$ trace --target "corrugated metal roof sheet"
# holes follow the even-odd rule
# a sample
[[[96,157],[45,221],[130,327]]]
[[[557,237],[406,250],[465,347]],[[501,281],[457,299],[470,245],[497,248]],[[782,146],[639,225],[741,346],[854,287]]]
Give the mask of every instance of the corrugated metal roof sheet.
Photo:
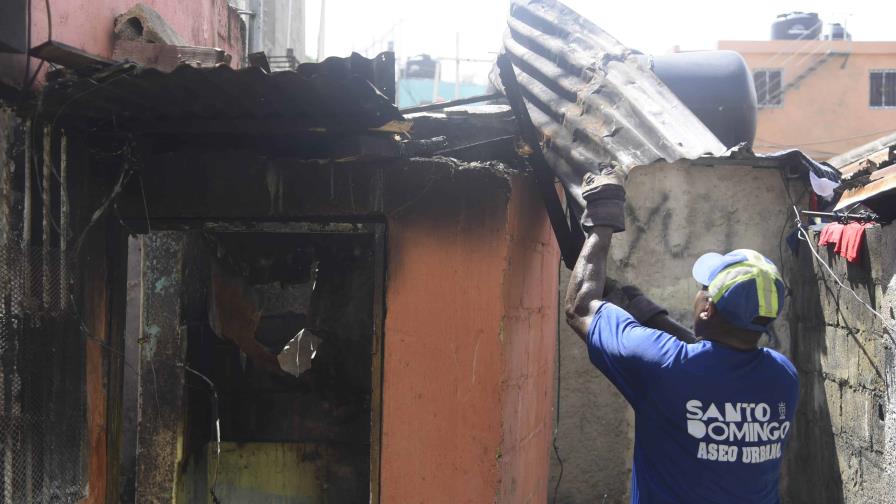
[[[849,187],[843,194],[836,207],[838,211],[860,203],[872,210],[886,221],[896,219],[896,134],[887,136],[831,159],[832,164],[842,171]]]
[[[721,155],[726,149],[706,127],[659,79],[650,69],[643,67],[633,52],[600,28],[561,3],[553,0],[516,0],[512,4],[504,46],[511,58],[532,121],[545,137],[545,158],[573,196],[579,199],[579,187],[583,175],[601,162],[614,161],[628,168],[661,160],[693,159],[706,154]]]
[[[168,73],[130,63],[120,64],[86,77],[62,78],[47,84],[42,93],[39,112],[43,119],[113,121],[118,129],[126,129],[143,121],[167,121],[272,119],[291,121],[308,127],[355,131],[381,127],[391,121],[404,120],[396,106],[372,83],[382,76],[383,70],[376,67],[392,59],[381,55],[373,60],[354,54],[348,58],[330,58],[318,64],[302,64],[294,71],[267,73],[256,67],[235,70],[226,66],[211,68],[195,68],[183,65]]]
[[[858,147],[839,155],[828,159],[827,163],[839,170],[845,178],[855,170],[851,166],[868,158],[881,151],[885,151],[891,146],[896,145],[896,130],[893,133]]]

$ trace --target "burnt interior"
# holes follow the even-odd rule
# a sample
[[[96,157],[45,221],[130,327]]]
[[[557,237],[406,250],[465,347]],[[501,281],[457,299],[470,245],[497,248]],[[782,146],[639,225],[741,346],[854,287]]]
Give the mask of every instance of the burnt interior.
[[[214,383],[218,402],[212,401],[209,386],[194,373],[187,373],[183,479],[195,496],[209,493],[208,468],[215,464],[209,449],[215,442],[214,420],[219,418],[222,442],[303,444],[305,468],[311,459],[315,478],[323,502],[367,502],[370,490],[372,359],[374,328],[375,251],[373,233],[220,232],[203,234],[192,271],[185,274],[183,317],[188,329],[186,363]],[[210,262],[219,261],[245,280],[262,314],[254,337],[272,354],[277,354],[303,328],[312,331],[321,340],[310,369],[297,377],[273,372],[247,356],[236,342],[220,338],[212,328],[208,308]],[[218,479],[219,495],[229,481]]]

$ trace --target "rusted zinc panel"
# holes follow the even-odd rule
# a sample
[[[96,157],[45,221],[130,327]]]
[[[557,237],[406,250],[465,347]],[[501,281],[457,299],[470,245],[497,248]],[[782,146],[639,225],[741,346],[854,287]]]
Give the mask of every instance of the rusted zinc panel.
[[[524,99],[533,122],[543,135],[545,157],[570,194],[583,206],[579,191],[582,175],[602,162],[613,161],[628,169],[660,160],[692,159],[707,154],[720,155],[726,148],[687,107],[647,68],[637,61],[636,54],[600,28],[561,3],[553,0],[518,0],[513,2],[504,41],[505,50],[511,57]]]
[[[119,64],[85,78],[64,77],[48,83],[43,92],[38,108],[39,118],[62,125],[66,123],[86,127],[127,131],[147,122],[165,122],[176,125],[186,122],[277,121],[315,130],[362,131],[381,127],[392,121],[402,121],[403,117],[386,93],[393,89],[394,72],[388,73],[382,68],[391,57],[383,53],[372,60],[355,54],[347,58],[330,58],[320,63],[301,64],[296,70],[268,73],[255,66],[237,70],[228,67],[198,68],[182,64],[169,73],[129,63]]]
[[[883,160],[889,157],[889,152],[892,147],[896,146],[896,132],[878,139],[831,158],[827,160],[827,163],[838,169],[844,178],[849,178],[855,172],[859,170],[866,160],[872,159],[877,165]]]
[[[887,222],[896,218],[896,132],[830,159],[829,163],[842,172],[846,189],[834,210],[842,210],[860,203],[872,210]]]

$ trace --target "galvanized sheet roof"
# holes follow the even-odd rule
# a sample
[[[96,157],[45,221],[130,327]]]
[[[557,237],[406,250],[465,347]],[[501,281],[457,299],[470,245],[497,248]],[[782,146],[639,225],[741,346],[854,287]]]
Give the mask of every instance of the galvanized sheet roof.
[[[658,160],[675,161],[680,159],[722,154],[726,149],[706,127],[659,79],[650,69],[641,65],[633,52],[600,28],[561,3],[553,0],[517,0],[512,3],[507,32],[504,38],[505,51],[510,55],[532,120],[545,137],[545,157],[573,197],[579,198],[582,175],[602,162],[614,161],[627,168],[651,163]]]
[[[257,66],[236,70],[229,67],[199,68],[183,65],[168,73],[130,63],[120,64],[84,78],[64,78],[48,83],[41,96],[39,112],[44,119],[115,120],[116,127],[126,129],[128,125],[147,120],[216,120],[275,119],[292,121],[312,127],[345,130],[362,130],[380,127],[389,122],[404,119],[395,105],[372,84],[378,72],[376,66],[386,59],[381,55],[373,60],[355,54],[348,58],[330,58],[318,64],[302,64],[294,71],[266,73]]]
[[[888,221],[896,218],[896,151],[896,133],[874,141],[831,159],[832,164],[841,170],[850,187],[843,194],[835,209],[842,210],[861,203]]]

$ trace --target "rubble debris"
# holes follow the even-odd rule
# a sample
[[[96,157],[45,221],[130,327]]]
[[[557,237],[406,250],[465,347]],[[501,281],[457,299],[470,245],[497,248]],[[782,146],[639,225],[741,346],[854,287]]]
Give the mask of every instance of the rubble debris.
[[[114,27],[114,36],[116,41],[121,40],[186,46],[187,42],[170,26],[158,12],[148,5],[142,3],[138,3],[133,7],[115,18]]]
[[[277,359],[282,370],[291,375],[297,377],[310,369],[319,347],[322,341],[321,338],[312,333],[309,329],[305,328],[298,333],[294,338],[287,343],[282,352],[278,354]]]
[[[221,49],[214,48],[152,43],[124,40],[116,41],[113,51],[113,59],[121,61],[130,61],[146,67],[168,72],[172,71],[180,65],[184,64],[197,68],[205,68],[214,67],[220,64],[230,64],[231,56]]]

